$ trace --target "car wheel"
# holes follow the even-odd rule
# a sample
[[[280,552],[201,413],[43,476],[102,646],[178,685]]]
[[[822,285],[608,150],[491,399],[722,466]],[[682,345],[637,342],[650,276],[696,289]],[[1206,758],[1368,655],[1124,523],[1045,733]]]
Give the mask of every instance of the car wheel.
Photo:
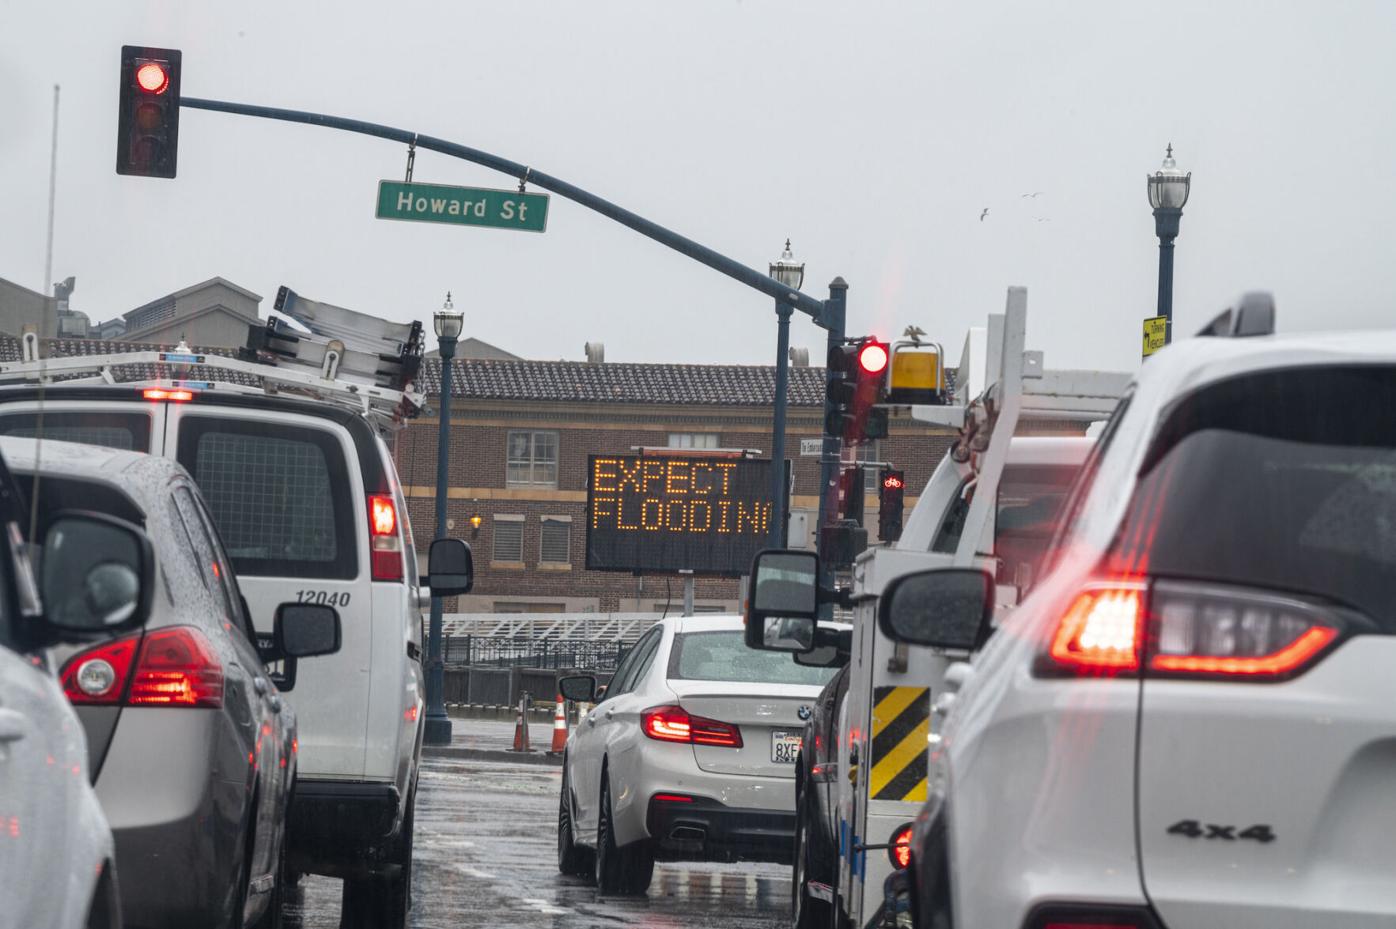
[[[797,813],[792,886],[792,912],[795,929],[820,929],[830,924],[829,904],[808,894],[808,880],[830,883],[826,854],[812,842],[811,825],[814,821],[815,811],[813,797],[808,791],[802,791]]]
[[[595,867],[596,883],[600,893],[610,895],[641,895],[646,892],[652,879],[654,860],[652,848],[647,841],[639,841],[623,848],[616,846],[611,802],[608,782],[603,774],[599,811],[599,817]]]
[[[572,821],[570,797],[570,785],[566,770],[566,761],[564,760],[558,819],[558,869],[564,875],[583,877],[591,876],[594,865],[588,849],[576,844]]]
[[[395,848],[388,862],[396,866],[393,873],[343,881],[340,929],[406,929],[407,917],[411,907],[411,889],[415,804],[415,787],[410,794],[404,819]]]

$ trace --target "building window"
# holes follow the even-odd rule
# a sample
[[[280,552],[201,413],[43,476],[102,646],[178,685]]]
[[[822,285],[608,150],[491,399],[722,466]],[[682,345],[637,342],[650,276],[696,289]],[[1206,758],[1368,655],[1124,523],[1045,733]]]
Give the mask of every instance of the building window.
[[[854,461],[861,463],[881,462],[880,440],[871,440],[855,447]],[[864,487],[865,495],[872,495],[876,493],[882,464],[871,464],[865,468]]]
[[[714,449],[719,448],[719,433],[670,433],[668,439],[668,447],[675,448]]]
[[[533,431],[509,431],[507,446],[507,486],[538,486],[557,487],[558,436],[556,432]]]
[[[523,563],[523,539],[524,517],[520,515],[506,515],[496,514],[494,518],[493,545],[493,553],[492,558],[493,562],[516,563]]]
[[[521,614],[535,613],[548,614],[559,614],[565,612],[565,603],[535,603],[508,601],[494,601],[494,613]]]
[[[543,516],[541,519],[540,544],[540,563],[566,564],[571,562],[570,540],[571,516]]]

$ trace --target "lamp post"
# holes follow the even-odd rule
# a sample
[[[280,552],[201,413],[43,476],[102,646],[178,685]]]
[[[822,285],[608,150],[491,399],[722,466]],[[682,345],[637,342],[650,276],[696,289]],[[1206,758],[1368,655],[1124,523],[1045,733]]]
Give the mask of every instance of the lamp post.
[[[440,386],[438,446],[435,499],[435,539],[447,538],[447,508],[449,473],[449,451],[452,361],[463,326],[463,312],[454,310],[449,291],[442,308],[434,314],[434,328],[439,341],[440,369]],[[442,599],[433,593],[431,600],[427,666],[427,708],[423,738],[426,744],[450,744],[452,726],[444,705],[444,662],[442,652]]]
[[[769,547],[780,548],[785,546],[786,500],[785,442],[788,383],[789,349],[789,327],[794,308],[783,299],[777,297],[778,339],[774,402],[772,454],[773,464],[773,511]],[[794,260],[788,238],[780,258],[769,266],[769,275],[784,287],[798,292],[803,282],[804,264]]]
[[[1156,231],[1160,247],[1157,315],[1165,318],[1165,345],[1172,342],[1172,298],[1174,241],[1179,231],[1182,210],[1189,196],[1191,174],[1182,172],[1176,167],[1170,142],[1160,170],[1147,178],[1149,199],[1155,219]]]

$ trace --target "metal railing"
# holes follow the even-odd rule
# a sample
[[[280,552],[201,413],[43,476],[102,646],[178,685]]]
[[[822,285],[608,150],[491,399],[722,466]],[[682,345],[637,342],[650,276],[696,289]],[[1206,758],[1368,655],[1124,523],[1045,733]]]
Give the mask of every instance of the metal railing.
[[[582,640],[605,643],[625,642],[632,645],[648,628],[661,619],[662,614],[649,612],[617,612],[613,613],[470,613],[447,614],[443,618],[443,632],[450,637],[468,636],[511,639],[520,638],[559,640]]]
[[[605,642],[581,640],[554,640],[523,637],[506,638],[471,635],[443,635],[443,657],[446,664],[479,668],[529,668],[533,669],[613,671],[632,643],[619,641]]]

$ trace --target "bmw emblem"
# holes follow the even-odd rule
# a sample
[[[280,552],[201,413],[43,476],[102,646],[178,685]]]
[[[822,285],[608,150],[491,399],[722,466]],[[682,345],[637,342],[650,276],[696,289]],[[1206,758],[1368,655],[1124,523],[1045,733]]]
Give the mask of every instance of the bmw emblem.
[[[812,715],[812,707],[807,705],[803,705],[798,708],[797,713],[798,716],[801,721],[806,721],[810,719]]]

